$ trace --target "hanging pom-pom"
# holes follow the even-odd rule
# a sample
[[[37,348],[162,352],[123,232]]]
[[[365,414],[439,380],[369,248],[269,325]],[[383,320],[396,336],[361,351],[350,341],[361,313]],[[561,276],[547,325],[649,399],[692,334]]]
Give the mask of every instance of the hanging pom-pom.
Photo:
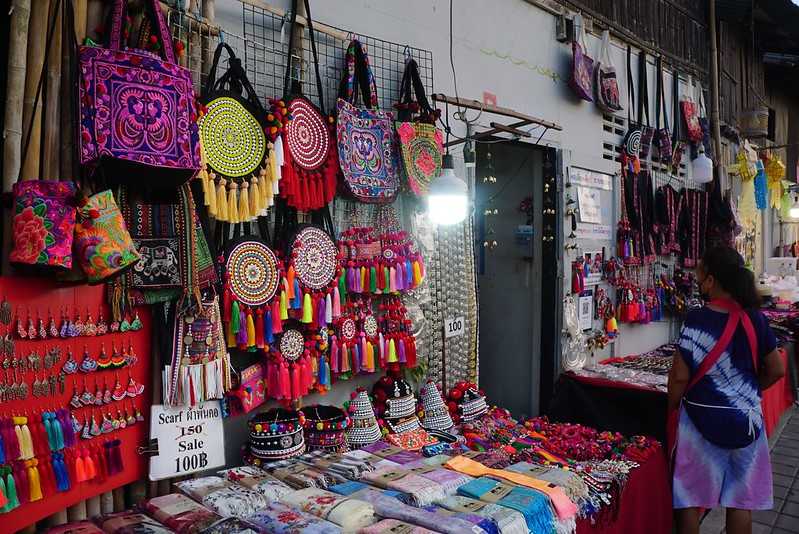
[[[313,318],[312,315],[311,299],[310,294],[306,293],[303,298],[302,313],[302,317],[301,322],[307,324],[311,323]]]
[[[256,346],[256,337],[255,326],[253,318],[252,310],[248,308],[246,321],[247,343],[247,347],[250,351],[254,351]]]
[[[217,220],[225,222],[229,222],[229,213],[226,192],[226,187],[227,181],[223,178],[219,178],[216,188],[216,192]],[[215,173],[210,173],[211,180],[215,180]]]
[[[249,192],[249,184],[247,181],[243,181],[239,187],[239,201],[238,210],[239,220],[242,222],[249,222],[252,218],[250,211]]]

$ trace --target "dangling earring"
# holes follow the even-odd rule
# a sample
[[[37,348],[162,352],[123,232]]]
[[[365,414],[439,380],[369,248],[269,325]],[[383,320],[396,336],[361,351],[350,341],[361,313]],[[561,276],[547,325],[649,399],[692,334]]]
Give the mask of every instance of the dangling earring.
[[[104,316],[102,310],[99,313],[96,330],[98,336],[106,335],[108,331],[108,326],[104,319]]]
[[[141,329],[143,325],[138,313],[138,311],[135,312],[134,320],[131,322],[130,326],[130,330],[135,331],[137,331]]]

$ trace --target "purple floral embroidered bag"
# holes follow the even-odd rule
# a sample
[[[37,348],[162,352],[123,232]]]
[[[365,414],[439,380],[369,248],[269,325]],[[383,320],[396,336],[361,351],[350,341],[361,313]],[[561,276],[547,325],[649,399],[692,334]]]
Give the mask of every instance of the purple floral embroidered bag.
[[[79,51],[79,144],[81,164],[95,168],[102,167],[109,179],[129,184],[135,180],[148,186],[175,187],[189,181],[200,168],[199,138],[195,117],[195,98],[190,71],[177,64],[169,31],[158,1],[150,0],[146,2],[162,47],[164,60],[147,51],[124,49],[121,36],[127,0],[114,0],[111,22],[110,47],[80,46]]]
[[[578,97],[589,102],[593,102],[593,95],[594,61],[586,52],[587,48],[583,17],[577,14],[574,18],[577,35],[572,44],[573,55],[572,74],[569,84]]]
[[[379,111],[375,80],[370,68],[366,49],[358,40],[352,40],[346,54],[346,71],[341,83],[337,105],[337,135],[339,160],[343,176],[343,186],[347,193],[358,201],[369,203],[391,203],[399,190],[399,179],[397,149],[394,134],[394,118],[391,112]],[[359,88],[366,107],[356,106]]]

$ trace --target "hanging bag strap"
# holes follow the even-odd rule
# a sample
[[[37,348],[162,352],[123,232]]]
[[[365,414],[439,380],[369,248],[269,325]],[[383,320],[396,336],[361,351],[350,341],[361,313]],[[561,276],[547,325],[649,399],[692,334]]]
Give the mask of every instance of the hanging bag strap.
[[[637,119],[640,125],[644,125],[643,121],[645,116],[646,120],[645,126],[650,126],[648,88],[647,63],[646,52],[642,50],[639,54],[639,90],[638,113]]]
[[[434,112],[426,96],[424,87],[420,76],[417,61],[411,58],[406,63],[401,84],[401,90],[399,103],[407,105],[412,104],[414,95],[419,106],[419,112],[424,112],[431,114]],[[410,121],[412,117],[412,111],[405,107],[398,112],[398,121]]]
[[[347,69],[342,79],[339,89],[339,97],[357,106],[359,93],[362,95],[364,107],[374,110],[378,110],[378,101],[376,85],[369,63],[368,56],[362,44],[356,38],[350,42],[345,56],[345,60]]]
[[[675,149],[677,144],[681,139],[681,121],[679,118],[679,72],[675,69],[672,75],[673,80],[672,101],[672,115],[675,119],[674,128],[672,134],[672,144]]]
[[[663,67],[662,56],[658,56],[656,63],[657,74],[656,117],[656,128],[661,129],[661,111],[662,109],[663,121],[663,127],[667,130],[669,129],[667,109],[666,105],[664,84]]]
[[[252,86],[249,80],[245,70],[242,66],[241,61],[235,54],[232,48],[226,43],[220,43],[215,51],[211,69],[202,92],[202,98],[205,99],[213,92],[226,88],[232,92],[239,94],[259,112],[263,114],[266,113],[255,90]],[[223,76],[216,80],[216,73],[221,54],[223,50],[227,51],[229,58],[229,67]],[[263,117],[255,117],[260,120]],[[246,92],[246,97],[242,94]]]
[[[284,94],[288,102],[292,95],[302,95],[301,80],[294,80],[294,84],[292,84],[291,74],[292,60],[292,55],[291,44],[294,39],[294,34],[296,25],[297,11],[299,0],[294,0],[291,16],[290,35],[284,82]],[[309,2],[308,0],[304,0],[305,11],[306,11],[305,17],[308,25],[309,38],[311,45],[317,88],[318,96],[318,108],[322,115],[326,115],[324,104],[324,95],[315,40],[315,34],[312,23],[312,19]]]
[[[627,81],[628,99],[627,116],[628,128],[630,128],[633,122],[631,119],[632,110],[634,109],[635,101],[635,90],[632,72],[632,55],[631,46],[627,45]],[[640,119],[640,115],[636,117],[634,122],[638,123]]]
[[[705,106],[704,93],[701,81],[698,81],[695,87],[696,98],[697,106],[697,117],[707,117],[707,111]]]
[[[163,59],[169,63],[176,64],[175,55],[171,35],[162,10],[161,10],[159,0],[146,0],[145,4],[149,6],[150,11],[157,28],[157,32],[160,38],[163,52]],[[114,0],[111,23],[112,25],[110,37],[109,48],[113,50],[122,50],[122,29],[127,8],[127,0]]]

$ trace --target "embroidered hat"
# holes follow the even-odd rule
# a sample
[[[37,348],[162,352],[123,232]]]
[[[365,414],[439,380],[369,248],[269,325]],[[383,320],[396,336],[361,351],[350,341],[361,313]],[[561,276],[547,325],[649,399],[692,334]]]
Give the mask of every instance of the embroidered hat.
[[[476,384],[465,382],[459,382],[449,391],[448,398],[448,407],[453,420],[457,422],[468,422],[477,419],[487,413],[488,407],[484,394],[478,389]]]
[[[351,396],[352,397],[348,407],[351,420],[350,428],[347,431],[347,441],[352,448],[359,448],[377,441],[381,438],[381,431],[375,415],[374,409],[366,391],[362,388],[358,388]]]
[[[444,401],[440,391],[438,385],[429,379],[426,384],[421,389],[420,394],[423,413],[422,425],[425,429],[445,431],[451,429],[454,424],[448,409]]]
[[[349,417],[341,408],[327,405],[317,405],[304,408],[304,413],[307,414],[303,426],[307,445],[309,450],[322,450],[328,452],[342,453],[347,451],[346,432],[350,425],[351,421]]]
[[[373,395],[375,402],[375,409],[377,414],[385,419],[403,419],[415,414],[416,406],[416,400],[412,389],[409,383],[401,378],[396,378],[386,375],[379,380],[373,388]]]
[[[263,462],[293,458],[304,453],[306,446],[303,433],[303,426],[306,422],[303,412],[280,408],[274,408],[265,412],[258,413],[248,421],[250,437],[249,441],[248,454],[245,453],[245,460],[258,466]]]

